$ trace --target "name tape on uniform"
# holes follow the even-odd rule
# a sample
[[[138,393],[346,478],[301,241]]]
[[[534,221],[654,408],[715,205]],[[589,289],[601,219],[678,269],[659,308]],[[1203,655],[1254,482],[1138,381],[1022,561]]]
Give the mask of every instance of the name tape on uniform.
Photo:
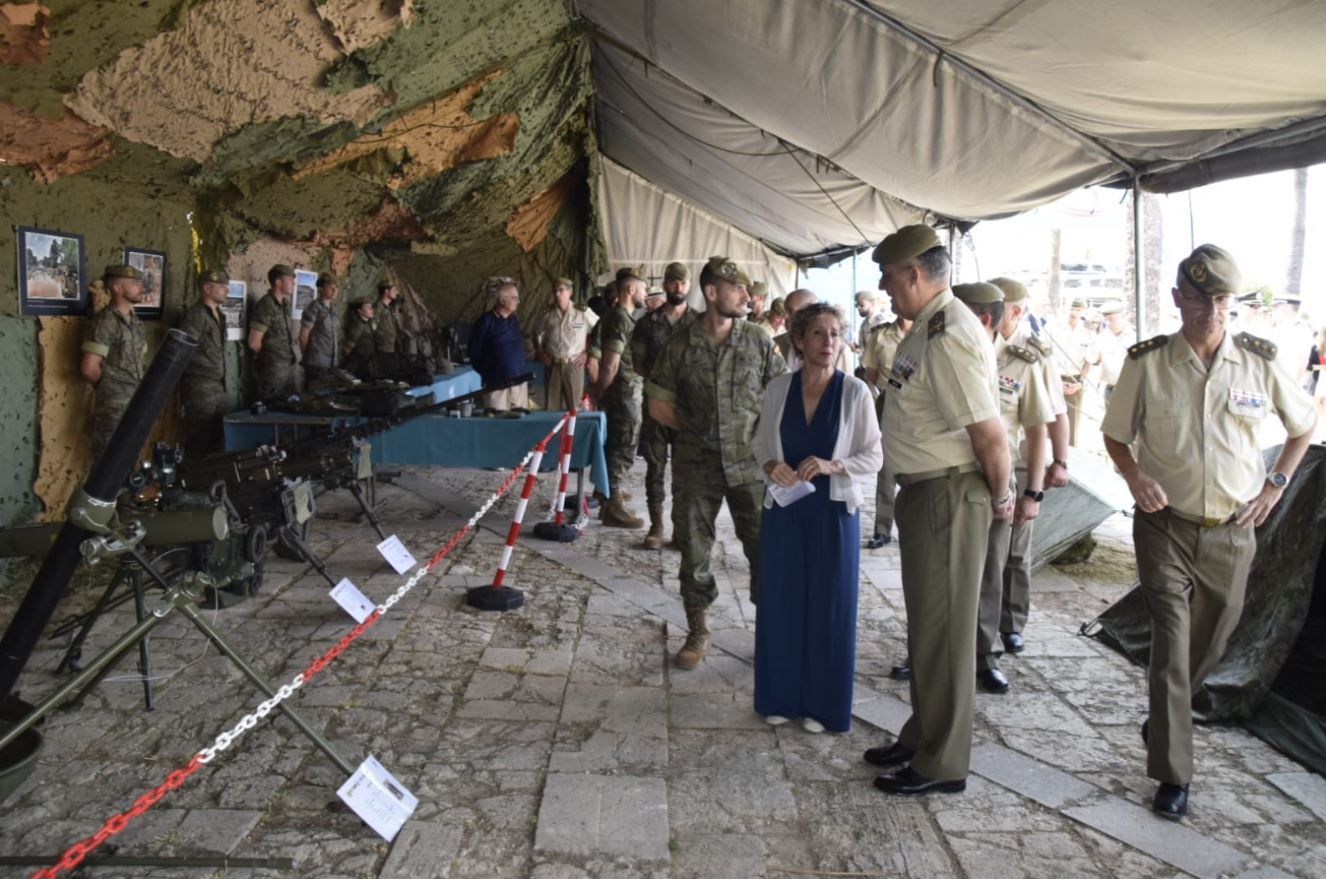
[[[387,841],[392,841],[406,821],[413,814],[419,800],[398,781],[371,754],[337,791],[339,797],[360,818]]]
[[[330,597],[358,623],[362,623],[375,610],[375,606],[348,578],[342,578],[329,592]]]
[[[376,548],[383,557],[399,575],[403,575],[416,566],[417,561],[403,544],[397,535],[393,535],[377,544]]]

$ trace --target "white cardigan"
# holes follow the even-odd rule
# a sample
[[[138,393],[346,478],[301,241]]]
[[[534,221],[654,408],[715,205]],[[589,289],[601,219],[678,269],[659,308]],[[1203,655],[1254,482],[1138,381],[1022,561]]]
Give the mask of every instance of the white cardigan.
[[[873,493],[877,475],[883,464],[882,442],[873,399],[866,383],[850,375],[844,375],[841,419],[831,459],[843,462],[846,472],[842,474],[830,474],[830,499],[845,502],[849,513],[855,513],[861,505],[863,488]],[[766,387],[753,446],[757,463],[762,467],[768,461],[783,461],[780,427],[794,372],[776,377]],[[764,507],[772,507],[772,496],[766,491]],[[772,480],[765,475],[766,484],[772,484]],[[794,467],[798,462],[786,462]]]

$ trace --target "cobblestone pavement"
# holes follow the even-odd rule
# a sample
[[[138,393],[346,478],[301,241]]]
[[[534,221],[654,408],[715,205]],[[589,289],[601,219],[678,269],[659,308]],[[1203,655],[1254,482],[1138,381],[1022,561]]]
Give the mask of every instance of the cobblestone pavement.
[[[528,599],[517,611],[484,614],[464,607],[464,588],[491,583],[516,491],[417,588],[293,700],[295,706],[355,764],[372,753],[419,797],[419,808],[393,844],[386,843],[336,802],[343,774],[282,717],[261,724],[114,839],[119,855],[293,858],[295,871],[96,868],[91,876],[513,877],[544,879],[846,876],[859,877],[1313,877],[1326,875],[1326,783],[1235,726],[1198,728],[1196,777],[1189,820],[1178,826],[1152,816],[1138,724],[1145,709],[1143,672],[1077,630],[1129,587],[1131,558],[1123,517],[1102,525],[1091,563],[1037,575],[1026,653],[1002,662],[1014,688],[1005,696],[978,694],[973,777],[965,794],[898,799],[876,793],[862,750],[885,741],[907,716],[907,689],[887,675],[904,654],[904,620],[896,547],[862,553],[856,724],[846,735],[810,735],[793,724],[771,729],[751,710],[754,608],[745,596],[746,564],[724,512],[713,564],[722,594],[713,611],[715,650],[695,672],[679,672],[668,664],[685,631],[676,582],[678,554],[640,548],[643,533],[603,528],[594,520],[575,544],[521,539],[506,579]],[[55,854],[92,831],[262,701],[243,676],[177,614],[150,637],[157,708],[145,713],[134,663],[127,660],[76,709],[56,712],[45,723],[46,746],[36,774],[0,808],[0,853]],[[353,625],[309,566],[272,558],[262,593],[237,607],[207,614],[269,680],[285,682]],[[397,485],[381,487],[383,521],[421,558],[436,550],[502,479],[502,473],[407,468]],[[380,601],[403,581],[377,556],[371,531],[353,521],[351,499],[326,495],[311,538],[333,572]],[[20,683],[29,700],[53,690],[60,644],[44,640]],[[133,624],[127,604],[97,625],[87,655]],[[86,583],[65,599],[60,616],[91,604],[97,591]],[[531,506],[531,522],[546,511],[555,480],[543,477]],[[5,594],[0,617],[8,619],[22,591]]]

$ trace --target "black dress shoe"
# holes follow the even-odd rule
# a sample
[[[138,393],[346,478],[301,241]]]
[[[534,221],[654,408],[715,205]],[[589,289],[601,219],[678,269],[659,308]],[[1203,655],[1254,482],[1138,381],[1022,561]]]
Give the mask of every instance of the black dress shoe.
[[[887,793],[910,795],[933,793],[954,793],[964,791],[966,786],[966,779],[948,780],[933,779],[922,775],[909,766],[892,775],[878,776],[873,783],[876,788]]]
[[[1013,654],[1021,653],[1025,648],[1025,642],[1020,633],[1014,632],[1009,633],[1001,633],[1001,639],[1006,652]]]
[[[896,741],[890,745],[868,749],[864,753],[864,758],[868,763],[880,767],[888,767],[908,762],[913,758],[915,751]]]
[[[1164,817],[1176,820],[1180,819],[1186,814],[1188,797],[1188,785],[1161,783],[1158,788],[1152,803],[1153,810]]]
[[[891,534],[887,533],[882,533],[876,532],[871,537],[866,544],[867,549],[877,549],[892,542]]]
[[[896,680],[910,680],[912,676],[912,670],[909,659],[902,664],[893,666],[890,673],[890,677]]]
[[[1148,729],[1149,731],[1149,718],[1143,720],[1140,730],[1141,735],[1144,745],[1149,746]]]
[[[997,668],[982,670],[977,672],[977,679],[982,689],[989,693],[1000,694],[1007,693],[1011,687],[1005,675]]]

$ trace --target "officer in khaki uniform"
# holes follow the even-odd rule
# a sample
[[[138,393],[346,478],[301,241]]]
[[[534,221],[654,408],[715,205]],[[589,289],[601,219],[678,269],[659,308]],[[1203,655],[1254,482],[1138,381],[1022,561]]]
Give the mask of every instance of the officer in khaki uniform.
[[[141,271],[126,265],[114,265],[105,267],[102,280],[111,297],[110,303],[93,317],[86,329],[80,366],[82,376],[96,388],[92,425],[92,449],[94,461],[101,457],[143,376],[146,341],[144,325],[134,311],[134,306],[142,301],[144,290]]]
[[[268,272],[270,291],[256,303],[250,318],[250,327],[247,344],[254,355],[254,369],[258,400],[286,398],[297,391],[297,374],[296,336],[291,315],[291,299],[295,284],[294,270],[286,264],[276,264]]]
[[[866,371],[866,380],[877,390],[876,403],[877,416],[882,420],[884,399],[887,388],[887,381],[900,343],[913,324],[901,317],[877,326],[869,335],[866,341],[862,361]],[[891,542],[893,525],[896,488],[896,480],[886,461],[877,476],[875,526],[872,536],[865,545],[870,549],[877,549]]]
[[[696,315],[687,306],[690,281],[688,268],[683,263],[673,262],[666,267],[664,275],[664,292],[667,298],[663,306],[644,316],[637,324],[632,337],[633,364],[645,382],[649,382],[652,369],[663,349],[674,335],[689,326]],[[675,432],[652,418],[647,410],[643,413],[641,444],[646,464],[645,485],[650,527],[642,545],[648,549],[660,549],[664,543],[663,510],[666,498],[665,475],[670,448],[675,440]],[[674,515],[674,535],[677,528]]]
[[[625,481],[636,454],[642,417],[642,381],[634,369],[630,342],[637,322],[632,313],[643,305],[647,289],[643,268],[622,268],[617,274],[618,301],[604,317],[600,331],[601,360],[598,377],[587,392],[592,400],[599,401],[608,421],[605,446],[610,484],[610,495],[600,514],[603,525],[639,529],[644,523],[625,503]]]
[[[570,279],[560,277],[555,281],[554,302],[534,327],[535,354],[545,366],[546,408],[551,411],[568,411],[578,406],[583,394],[588,335],[590,330],[598,323],[598,317],[587,309],[572,302],[573,285]]]
[[[1008,518],[1014,509],[1008,443],[1000,417],[993,349],[982,323],[948,290],[949,255],[932,229],[920,224],[904,227],[883,240],[872,255],[882,270],[881,286],[891,298],[894,313],[915,323],[900,345],[886,384],[883,429],[885,458],[902,487],[897,502],[903,585],[912,667],[910,717],[893,745],[869,749],[864,758],[875,766],[911,765],[874,780],[877,789],[896,794],[964,791],[971,750],[977,604],[991,518]]]
[[[207,271],[199,277],[200,298],[183,315],[179,328],[197,340],[198,346],[180,381],[179,392],[184,411],[185,449],[191,457],[202,457],[223,447],[223,418],[232,403],[226,365],[226,326],[221,307],[227,297],[229,278],[225,272]]]
[[[1014,524],[1033,520],[1039,513],[1046,464],[1047,424],[1056,421],[1039,352],[1019,346],[1005,345],[995,349],[1001,419],[1007,436],[1011,457],[1023,481],[1014,483],[1014,491],[1022,491],[1016,501],[1013,519],[994,519],[989,527],[987,551],[981,580],[976,647],[976,680],[986,692],[1005,694],[1011,686],[999,666],[998,653],[1004,574]],[[953,294],[969,307],[986,328],[992,341],[996,340],[1005,312],[1004,294],[999,287],[988,283],[954,285]]]
[[[1202,244],[1181,262],[1172,296],[1183,323],[1179,333],[1159,336],[1130,347],[1102,425],[1106,449],[1136,500],[1134,542],[1141,587],[1151,617],[1152,635],[1148,676],[1150,716],[1142,728],[1148,751],[1147,774],[1160,783],[1152,805],[1159,814],[1176,819],[1186,813],[1192,769],[1192,707],[1200,701],[1203,680],[1219,660],[1240,617],[1249,568],[1256,549],[1255,527],[1266,521],[1311,441],[1316,419],[1309,397],[1275,364],[1276,346],[1246,333],[1233,337],[1226,329],[1228,311],[1240,286],[1240,273],[1231,255],[1214,245]],[[1256,437],[1260,423],[1274,412],[1289,435],[1269,476]]]

